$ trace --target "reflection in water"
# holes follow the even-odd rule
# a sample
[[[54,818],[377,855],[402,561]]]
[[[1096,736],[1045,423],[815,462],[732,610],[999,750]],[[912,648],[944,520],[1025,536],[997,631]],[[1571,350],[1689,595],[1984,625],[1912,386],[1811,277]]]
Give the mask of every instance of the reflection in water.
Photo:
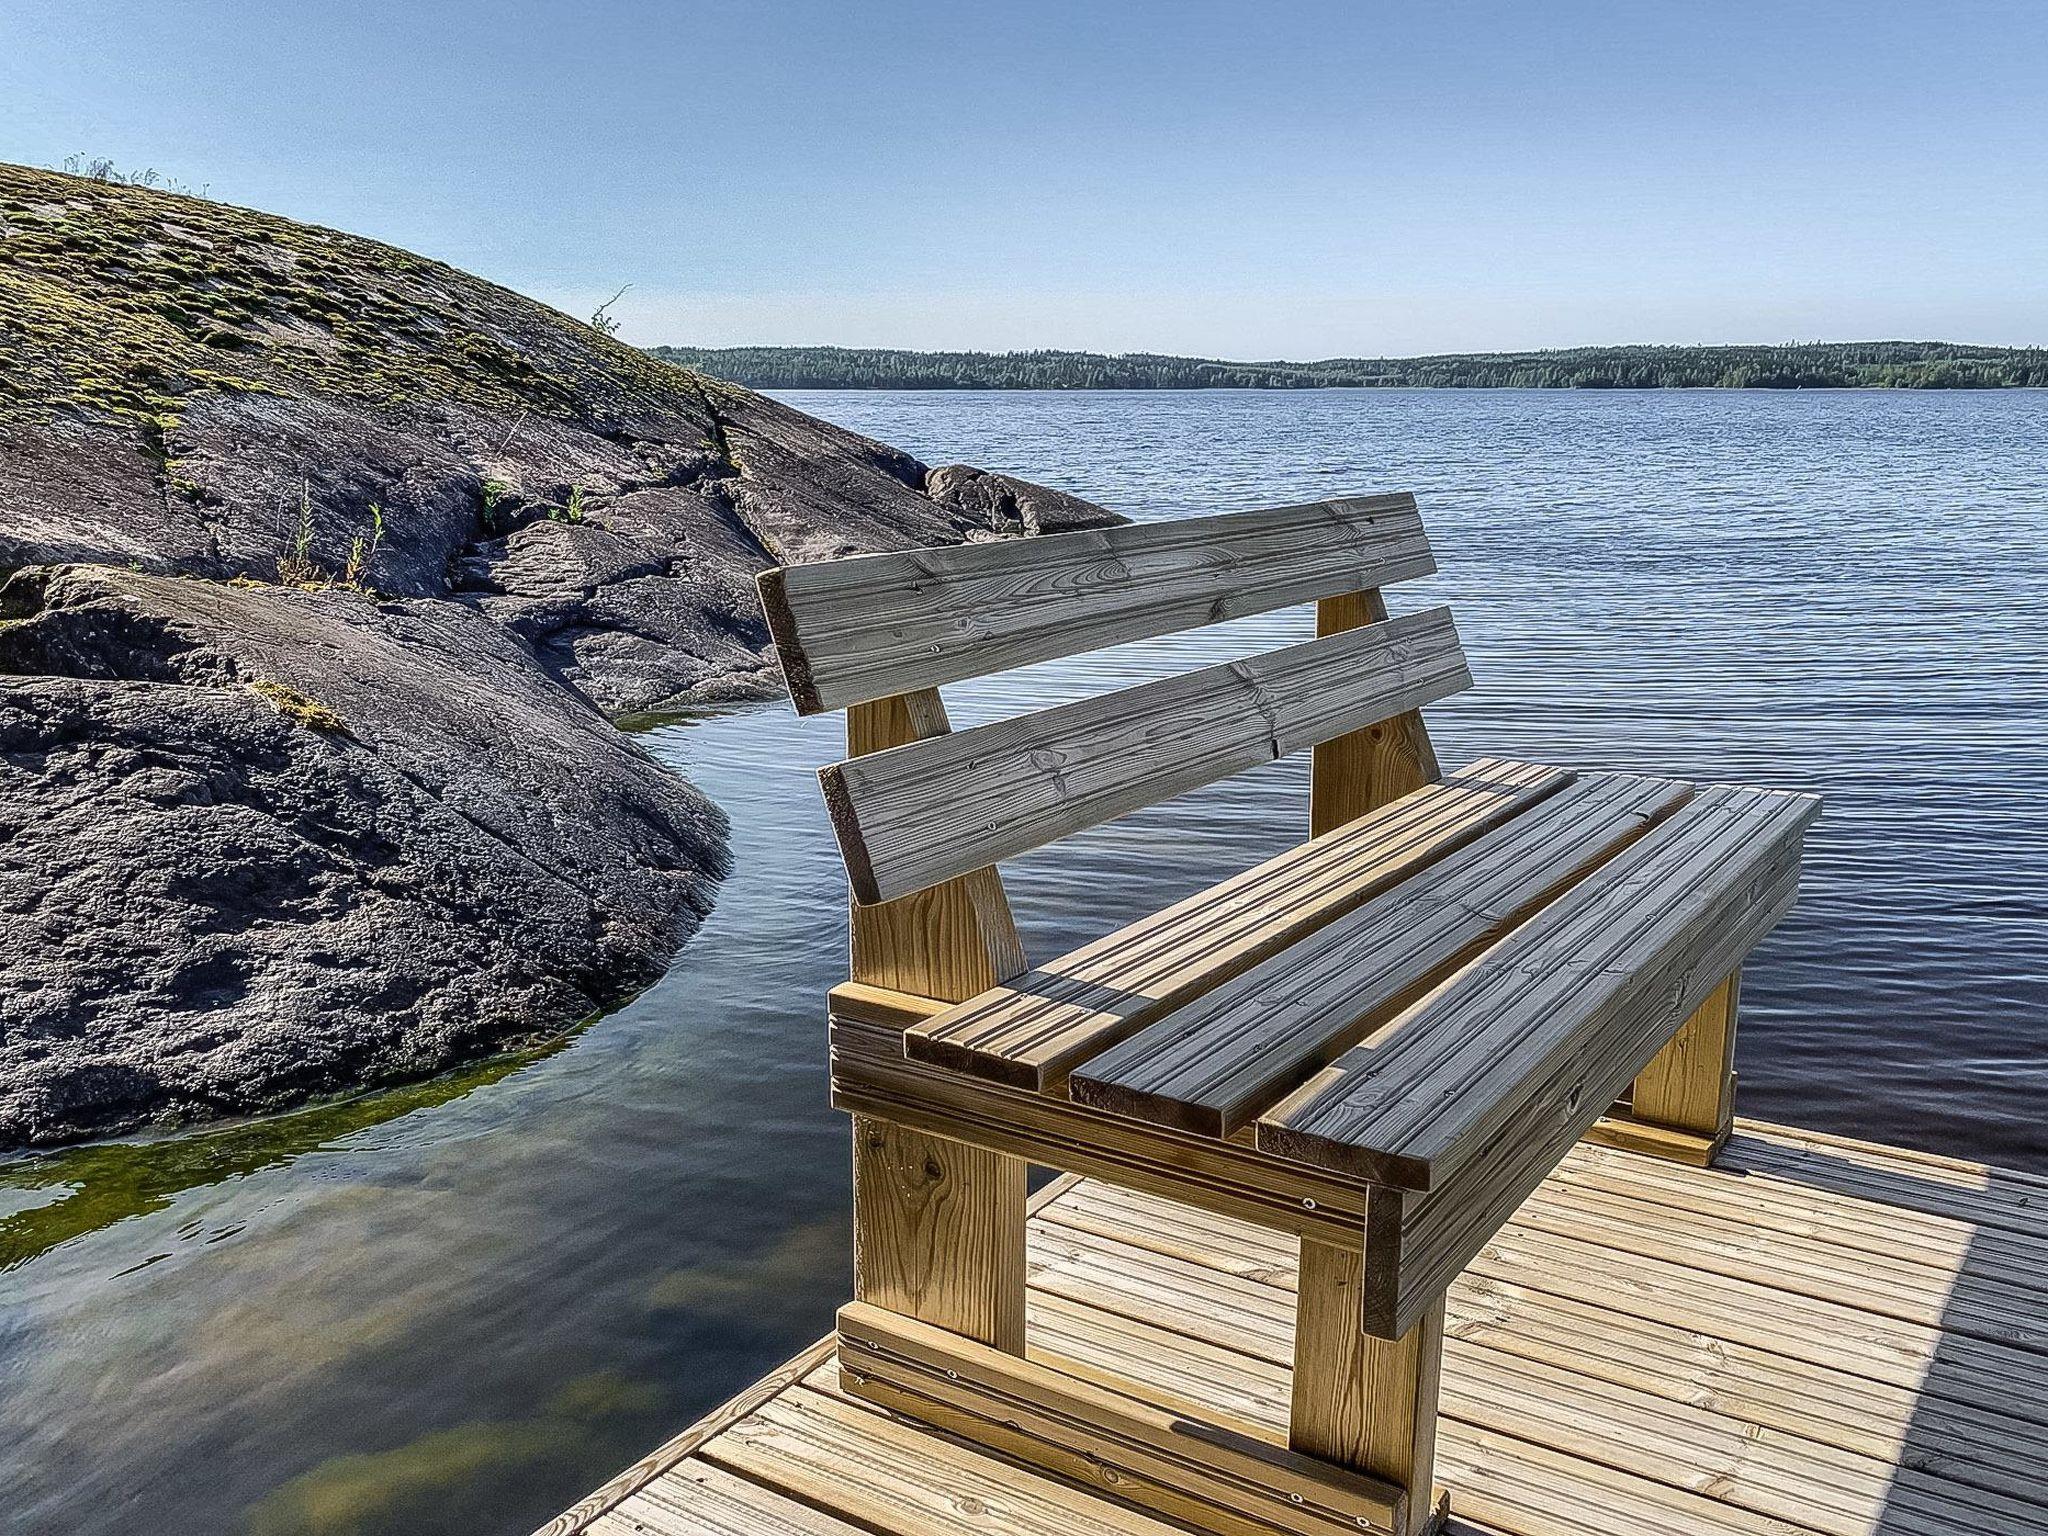
[[[827,1105],[822,992],[845,974],[844,883],[813,772],[839,752],[838,724],[773,708],[712,710],[643,738],[732,813],[734,869],[706,926],[662,984],[541,1059],[213,1134],[86,1150],[0,1168],[0,1472],[0,1509],[37,1535],[520,1536],[826,1330],[848,1283],[846,1127]],[[1747,977],[1741,1059],[1743,1108],[1774,1118],[2048,1171],[2037,1107],[2048,1094],[2048,801],[2039,792],[2048,692],[2037,613],[2048,576],[2048,396],[1332,393],[1313,395],[828,395],[799,403],[936,461],[963,458],[1064,485],[1144,517],[1220,510],[1329,491],[1411,485],[1423,495],[1444,571],[1396,604],[1453,603],[1480,687],[1431,717],[1446,762],[1491,752],[1821,788],[1802,903]],[[1030,953],[1051,955],[1299,839],[1307,774],[1293,759],[1074,838],[1004,869]],[[1301,637],[1301,613],[1265,617],[947,691],[961,725]]]
[[[591,1425],[622,1413],[644,1416],[661,1408],[666,1395],[654,1385],[599,1371],[571,1382],[531,1419],[482,1421],[436,1431],[386,1451],[336,1457],[291,1480],[253,1506],[246,1526],[251,1536],[393,1536],[461,1521],[473,1487],[482,1480],[530,1479],[543,1469],[576,1467],[604,1442]]]
[[[362,1095],[276,1117],[173,1137],[82,1146],[0,1165],[0,1190],[46,1193],[42,1200],[13,1202],[14,1213],[0,1220],[0,1274],[31,1261],[58,1245],[127,1218],[163,1210],[180,1192],[281,1166],[349,1135],[423,1109],[445,1104],[551,1054],[568,1042],[566,1037],[530,1051],[508,1055],[415,1085]]]

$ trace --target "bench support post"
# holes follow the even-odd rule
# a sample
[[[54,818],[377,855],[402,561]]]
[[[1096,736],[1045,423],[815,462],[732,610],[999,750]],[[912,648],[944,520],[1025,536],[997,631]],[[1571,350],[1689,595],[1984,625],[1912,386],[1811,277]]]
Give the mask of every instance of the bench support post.
[[[1739,1013],[1740,969],[1736,969],[1715,988],[1633,1082],[1628,1110],[1616,1112],[1597,1124],[1587,1139],[1698,1166],[1709,1164],[1732,1133],[1735,1089],[1734,1052]]]
[[[962,1001],[1026,970],[1025,958],[999,874],[993,867],[962,875],[897,900],[851,908],[851,980],[951,1002]],[[938,691],[926,689],[852,706],[846,712],[848,755],[855,757],[951,732]]]
[[[1410,711],[1338,737],[1313,748],[1311,774],[1310,837],[1321,835],[1441,778],[1437,757],[1419,711]],[[1316,630],[1319,637],[1385,621],[1389,615],[1379,590],[1371,589],[1318,601]]]
[[[854,1293],[857,1299],[1015,1355],[1024,1352],[1026,1162],[870,1117],[854,1117]]]
[[[1445,1303],[1440,1299],[1400,1340],[1386,1341],[1362,1332],[1362,1255],[1358,1245],[1339,1246],[1305,1238],[1301,1241],[1289,1443],[1291,1448],[1386,1480],[1406,1494],[1405,1526],[1396,1536],[1416,1536],[1441,1522],[1443,1499],[1432,1482]]]
[[[1017,1355],[1024,1347],[1024,1247],[1027,1162],[872,1117],[856,1116],[853,1121],[855,1296],[861,1300]],[[989,867],[889,903],[851,907],[851,979],[947,1002],[961,1001],[1025,971],[1024,955],[998,872]],[[856,756],[949,732],[950,724],[935,688],[852,706],[847,712],[848,752]]]

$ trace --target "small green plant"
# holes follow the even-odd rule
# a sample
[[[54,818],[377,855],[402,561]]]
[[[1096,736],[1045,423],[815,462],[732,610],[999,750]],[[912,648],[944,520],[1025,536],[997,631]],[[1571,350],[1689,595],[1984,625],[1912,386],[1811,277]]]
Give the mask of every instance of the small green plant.
[[[582,488],[578,485],[572,485],[565,505],[558,507],[551,507],[549,513],[551,519],[572,524],[580,524],[585,521],[586,511]]]
[[[593,312],[590,322],[592,328],[607,337],[615,337],[620,327],[620,322],[609,314],[610,308],[629,291],[632,285],[628,284],[622,286]]]
[[[271,680],[259,678],[249,682],[250,689],[288,719],[308,729],[326,733],[343,733],[346,729],[346,721],[337,711],[293,688]]]
[[[309,483],[302,480],[298,519],[286,552],[278,561],[277,576],[280,584],[292,586],[308,586],[320,583],[324,574],[310,553],[314,529]]]
[[[379,553],[384,530],[384,518],[381,505],[373,502],[370,506],[370,527],[367,537],[359,532],[352,539],[349,554],[342,573],[342,584],[358,590],[367,590],[365,580]]]
[[[484,530],[489,534],[497,531],[497,508],[504,496],[511,488],[505,483],[494,478],[485,478],[481,484],[481,519]]]
[[[151,167],[138,172],[125,172],[117,168],[113,160],[103,157],[88,157],[82,153],[67,156],[61,167],[65,172],[91,180],[148,189],[158,189],[195,197],[207,197],[206,185],[195,188],[174,178],[165,177]]]

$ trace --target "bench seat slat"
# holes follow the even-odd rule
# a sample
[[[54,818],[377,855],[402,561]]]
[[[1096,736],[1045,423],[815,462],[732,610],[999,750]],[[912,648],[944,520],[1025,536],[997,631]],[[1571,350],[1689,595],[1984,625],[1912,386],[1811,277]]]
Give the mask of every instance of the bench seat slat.
[[[1367,1259],[1361,1319],[1365,1330],[1385,1338],[1404,1334],[1479,1253],[1684,1020],[1775,926],[1797,899],[1798,869],[1796,849],[1726,911],[1698,948],[1680,952],[1645,978],[1628,1007],[1611,1011],[1578,1051],[1549,1070],[1525,1104],[1464,1167],[1427,1193],[1371,1185],[1367,1221]]]
[[[1419,873],[1078,1067],[1070,1080],[1069,1097],[1095,1107],[1215,1136],[1232,1134],[1272,1100],[1445,976],[1687,798],[1689,784],[1618,774],[1589,774]]]
[[[856,898],[865,903],[894,899],[1251,767],[1430,703],[1469,686],[1470,676],[1448,609],[1436,608],[1266,653],[843,762],[823,770],[821,780]]]
[[[1412,495],[1397,493],[1032,538],[890,552],[772,570],[759,579],[762,600],[796,707],[803,715],[1007,670],[1013,667],[1431,574],[1435,565]]]
[[[1819,806],[1812,796],[1712,786],[1558,899],[1385,1031],[1350,1050],[1258,1120],[1258,1145],[1265,1151],[1413,1189],[1435,1188],[1481,1153],[1506,1121],[1553,1091],[1577,1094],[1566,1067],[1594,1059],[1612,1021],[1625,1016],[1669,974],[1692,977],[1696,961],[1797,862],[1802,833]],[[1602,1108],[1574,1099],[1553,1108],[1563,1117]]]
[[[1573,777],[1562,768],[1483,758],[1418,791],[912,1026],[904,1036],[907,1055],[989,1080],[1027,1089],[1055,1089],[1074,1064],[1357,906],[1409,874],[1564,787]]]

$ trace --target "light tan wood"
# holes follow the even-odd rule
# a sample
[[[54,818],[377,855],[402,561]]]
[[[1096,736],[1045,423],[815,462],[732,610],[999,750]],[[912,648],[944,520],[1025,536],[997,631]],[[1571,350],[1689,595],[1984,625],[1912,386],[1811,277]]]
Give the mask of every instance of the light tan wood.
[[[832,1025],[832,1102],[855,1115],[874,1115],[1036,1163],[1108,1178],[1293,1232],[1320,1234],[1340,1243],[1356,1236],[1365,1217],[1366,1186],[1364,1181],[1266,1159],[1244,1140],[1220,1141],[1117,1117],[1056,1098],[975,1080],[903,1056],[901,1028],[836,1018]]]
[[[1713,1488],[1741,1512],[1846,1536],[1874,1528],[1939,1536],[1975,1515],[2001,1531],[2039,1528],[2042,1490],[2022,1454],[1994,1452],[1965,1478],[1949,1470],[1930,1477],[1919,1449],[1922,1398],[1891,1398],[1888,1447],[1875,1456],[1837,1451],[1810,1401],[1801,1411],[1788,1393],[1775,1417],[1804,1417],[1789,1433],[1731,1413],[1717,1393],[1680,1369],[1658,1391],[1629,1385],[1628,1338],[1608,1341],[1596,1331],[1565,1364],[1525,1350],[1503,1351],[1473,1342],[1470,1316],[1445,1339],[1440,1434],[1454,1446],[1475,1430],[1503,1430],[1624,1467],[1653,1482]],[[1094,1270],[1068,1275],[1055,1243],[1034,1276],[1034,1287],[1093,1298],[1096,1309],[1125,1320],[1122,1350],[1097,1339],[1096,1366],[1151,1384],[1162,1377],[1149,1362],[1181,1351],[1183,1337],[1201,1338],[1283,1368],[1290,1351],[1285,1273],[1247,1284],[1228,1269],[1131,1253],[1127,1244],[1151,1228],[1150,1209],[1132,1212],[1123,1240],[1094,1244]],[[1809,1385],[1849,1388],[1860,1406],[1880,1406],[1842,1373],[1808,1373]],[[1261,1386],[1233,1383],[1225,1390],[1240,1404],[1271,1397],[1272,1375]],[[1716,1363],[1716,1340],[1693,1340],[1693,1358]],[[1207,1370],[1228,1372],[1228,1355],[1204,1354]],[[1564,1264],[1554,1277],[1560,1291],[1572,1286],[1572,1268]],[[1756,1370],[1773,1370],[1765,1354],[1749,1357]],[[1110,1265],[1125,1270],[1111,1283],[1101,1277]],[[1580,1263],[1598,1264],[1598,1250],[1587,1250]],[[1462,1512],[1466,1489],[1452,1496]]]
[[[1012,669],[1021,665],[1430,574],[1435,565],[1411,494],[1397,493],[1041,537],[891,552],[773,570],[759,578],[762,602],[797,709],[804,714]]]
[[[1404,1495],[1383,1480],[1282,1450],[1213,1414],[1196,1423],[1135,1395],[1066,1373],[1042,1361],[1020,1360],[882,1311],[854,1304],[839,1313],[841,1387],[850,1394],[937,1425],[1028,1462],[1093,1482],[1122,1497],[1226,1536],[1266,1536],[1275,1530],[1317,1536],[1361,1529],[1406,1536]]]
[[[853,981],[956,1003],[1025,971],[1025,955],[998,872],[992,866],[966,872],[895,901],[852,907],[850,918],[850,968]],[[950,733],[950,724],[938,692],[927,689],[852,706],[847,712],[848,754],[857,757]]]
[[[854,1117],[854,1286],[857,1299],[946,1329],[1001,1350],[1020,1354],[1024,1346],[1024,1229],[1027,1165],[1018,1159],[870,1117]]]
[[[771,1536],[863,1536],[860,1528],[700,1460],[692,1460],[618,1504],[613,1525],[593,1527],[598,1536]]]
[[[1691,795],[1689,784],[1623,775],[1588,774],[1235,978],[1156,1020],[1140,1032],[1072,1069],[1068,1094],[1077,1102],[1218,1137],[1234,1133],[1285,1091],[1463,967],[1502,935],[1639,836]]]
[[[1559,1253],[1539,1290],[1528,1273],[1506,1280],[1477,1265],[1449,1293],[1446,1335],[1692,1404],[1704,1403],[1778,1429],[1888,1462],[1908,1434],[1925,1459],[1939,1458],[1948,1477],[1997,1492],[2023,1493],[2037,1485],[2048,1450],[2048,1431],[1980,1404],[1920,1390],[1925,1380],[1878,1381],[1860,1372],[1712,1335],[1712,1315],[1687,1317],[1687,1326],[1623,1314],[1576,1299],[1578,1269],[1616,1270],[1601,1249],[1523,1229],[1518,1216],[1513,1238],[1545,1242]],[[1296,1284],[1295,1246],[1275,1233],[1090,1181],[1042,1211],[1033,1240],[1034,1331],[1051,1296],[1060,1308],[1082,1286],[1101,1308],[1155,1305],[1168,1320],[1187,1308],[1176,1269],[1153,1270],[1139,1257],[1115,1283],[1097,1279],[1100,1263],[1119,1249],[1138,1249],[1284,1290]],[[1281,1360],[1285,1303],[1260,1304],[1257,1293],[1217,1279],[1204,1288],[1230,1286],[1224,1300],[1247,1344]],[[1159,1350],[1159,1342],[1130,1336],[1137,1323],[1124,1324],[1121,1347],[1094,1336],[1119,1324],[1093,1310],[1077,1339],[1071,1318],[1058,1324],[1071,1350]],[[1749,1180],[1704,1180],[1691,1171],[1643,1165],[1643,1171],[1691,1189],[1702,1207],[1740,1201]],[[1945,1267],[1930,1263],[1920,1280],[1930,1299],[1945,1294],[1968,1259],[1966,1242]],[[1238,1410],[1285,1425],[1285,1400],[1256,1392]],[[1829,1326],[1804,1317],[1806,1350],[1825,1354]],[[1583,1147],[1567,1164],[1643,1164]],[[1193,1365],[1215,1373],[1214,1343],[1197,1352],[1192,1345],[1176,1345]],[[1897,1208],[1870,1206],[1862,1219],[1880,1234]],[[1854,1286],[1853,1270],[1844,1265],[1844,1286]]]
[[[1475,761],[1372,815],[1297,847],[1043,965],[1016,981],[911,1028],[904,1046],[916,1058],[1013,1086],[1056,1091],[1072,1066],[1163,1013],[1188,1002],[1555,793],[1574,777],[1562,769],[1490,758]]]
[[[856,898],[865,903],[890,900],[1443,697],[1470,685],[1470,677],[1448,609],[1438,608],[1305,643],[848,760],[820,772],[826,802]]]
[[[1083,1531],[1111,1536],[1169,1536],[1175,1527],[1059,1479],[1028,1471],[843,1395],[837,1390],[836,1368],[826,1367],[730,1430],[705,1449],[704,1459],[810,1506],[829,1510],[868,1531],[903,1536],[1074,1536]]]
[[[1734,1065],[1740,982],[1740,970],[1730,974],[1709,996],[1633,1082],[1631,1118],[1666,1129],[1689,1133],[1715,1142],[1724,1141],[1732,1128],[1734,1111]]]
[[[1028,1166],[1003,1154],[870,1117],[853,1120],[855,1295],[1008,1351],[1023,1349],[1023,1225]],[[851,909],[852,981],[868,986],[955,1002],[1024,970],[1022,949],[999,877],[984,867],[892,903]],[[847,711],[848,751],[855,757],[945,735],[951,728],[935,690],[859,704]]]
[[[1610,1114],[1599,1119],[1582,1134],[1585,1141],[1699,1167],[1709,1166],[1721,1150],[1723,1140],[1641,1123],[1627,1116]]]
[[[1317,837],[1441,778],[1441,768],[1420,711],[1408,711],[1317,745],[1311,763],[1310,836]],[[1329,635],[1385,621],[1389,616],[1380,590],[1373,588],[1319,600],[1316,615],[1317,635]]]
[[[1407,1495],[1406,1522],[1399,1536],[1410,1536],[1428,1529],[1441,1511],[1433,1476],[1444,1311],[1441,1302],[1401,1339],[1382,1342],[1359,1330],[1361,1266],[1358,1250],[1304,1239],[1300,1252],[1288,1444],[1299,1451],[1382,1478]]]
[[[1979,1531],[2036,1536],[2048,1527],[2048,1350],[1993,1344],[1949,1326],[2024,1309],[2031,1246],[2048,1237],[2048,1182],[2026,1175],[1742,1120],[1718,1167],[1702,1170],[1586,1146],[1571,1151],[1530,1211],[1541,1227],[1513,1219],[1448,1295],[1436,1463],[1464,1536],[1481,1520],[1494,1536],[1946,1536]],[[1135,1510],[1097,1473],[1051,1476],[839,1395],[830,1365],[707,1415],[715,1430],[670,1462],[650,1456],[612,1494],[545,1528],[549,1536],[841,1535],[837,1521],[871,1536],[1167,1536],[1186,1527]],[[1262,1228],[1097,1182],[1068,1182],[1032,1222],[1031,1359],[1195,1420],[1220,1420],[1277,1446],[1287,1440],[1299,1265],[1294,1241]],[[1688,1212],[1728,1225],[1717,1233],[1686,1226]],[[1919,1303],[1872,1283],[1921,1285]]]

